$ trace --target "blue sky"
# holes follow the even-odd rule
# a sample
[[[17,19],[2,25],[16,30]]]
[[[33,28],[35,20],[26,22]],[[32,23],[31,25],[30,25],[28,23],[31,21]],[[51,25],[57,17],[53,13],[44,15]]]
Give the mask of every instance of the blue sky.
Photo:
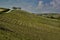
[[[14,6],[20,7],[24,10],[31,12],[40,13],[52,13],[52,12],[56,13],[60,13],[60,1],[59,3],[60,0],[0,0],[0,7],[3,7],[10,8]]]

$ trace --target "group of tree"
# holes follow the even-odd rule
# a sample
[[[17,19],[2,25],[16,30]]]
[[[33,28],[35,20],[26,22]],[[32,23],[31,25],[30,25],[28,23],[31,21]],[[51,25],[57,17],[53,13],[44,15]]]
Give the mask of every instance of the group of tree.
[[[20,11],[21,7],[12,7],[12,9],[17,10],[19,9]]]

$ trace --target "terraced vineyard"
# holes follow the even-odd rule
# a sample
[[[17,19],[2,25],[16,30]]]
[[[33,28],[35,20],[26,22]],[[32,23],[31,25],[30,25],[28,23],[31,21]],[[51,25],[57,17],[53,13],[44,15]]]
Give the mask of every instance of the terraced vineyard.
[[[28,12],[27,12],[20,10],[12,10],[11,12],[7,13],[0,14],[0,40],[60,40],[60,20],[55,20],[47,18],[40,16],[35,15]]]

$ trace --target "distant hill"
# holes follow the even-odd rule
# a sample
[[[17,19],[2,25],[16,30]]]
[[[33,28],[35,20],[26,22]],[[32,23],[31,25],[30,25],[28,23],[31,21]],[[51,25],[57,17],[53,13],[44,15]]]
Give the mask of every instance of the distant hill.
[[[42,16],[38,16],[34,14],[21,10],[12,10],[11,12],[7,13],[0,14],[0,40],[60,40],[60,20],[55,20],[47,18]]]
[[[9,11],[11,9],[4,8],[0,8],[0,13]]]
[[[42,16],[47,18],[56,19],[60,19],[60,13],[46,13],[42,14],[37,14],[38,16]]]

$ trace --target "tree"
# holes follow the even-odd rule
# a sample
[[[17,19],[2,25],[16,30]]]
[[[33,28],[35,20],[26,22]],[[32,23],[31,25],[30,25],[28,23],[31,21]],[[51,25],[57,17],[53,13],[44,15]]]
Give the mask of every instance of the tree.
[[[16,7],[12,7],[12,9],[18,9]]]
[[[12,9],[16,10],[17,9],[21,9],[21,7],[13,7]]]

